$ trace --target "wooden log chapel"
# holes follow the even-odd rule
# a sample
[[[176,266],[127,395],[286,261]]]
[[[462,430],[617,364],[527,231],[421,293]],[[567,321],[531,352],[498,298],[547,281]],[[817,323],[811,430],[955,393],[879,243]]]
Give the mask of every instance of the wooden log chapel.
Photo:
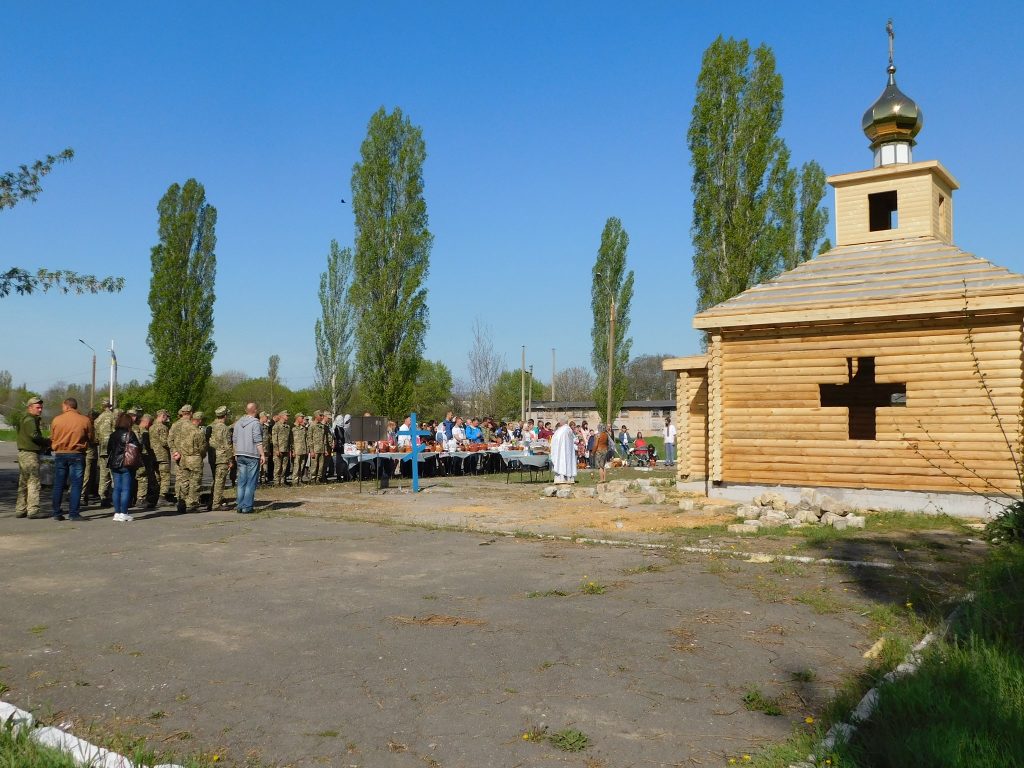
[[[696,315],[692,324],[707,334],[707,354],[665,360],[662,367],[677,374],[677,480],[711,494],[749,500],[755,489],[771,486],[794,498],[803,487],[821,488],[864,506],[981,515],[998,509],[983,496],[1020,495],[1021,414],[1024,403],[1021,326],[1024,321],[1024,278],[953,245],[953,194],[957,180],[937,161],[913,162],[912,152],[923,121],[918,106],[897,88],[891,54],[887,87],[862,120],[874,154],[873,169],[829,177],[835,192],[836,248]]]

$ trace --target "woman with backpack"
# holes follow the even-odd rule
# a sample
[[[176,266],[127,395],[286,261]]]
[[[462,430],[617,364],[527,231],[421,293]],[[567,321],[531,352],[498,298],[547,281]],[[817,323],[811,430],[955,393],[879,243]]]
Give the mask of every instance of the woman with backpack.
[[[139,438],[132,430],[133,420],[129,414],[123,412],[117,416],[114,432],[110,435],[107,445],[107,464],[113,476],[113,501],[114,511],[113,520],[119,522],[129,522],[133,519],[127,512],[131,497],[132,483],[136,470],[142,463],[142,447]]]

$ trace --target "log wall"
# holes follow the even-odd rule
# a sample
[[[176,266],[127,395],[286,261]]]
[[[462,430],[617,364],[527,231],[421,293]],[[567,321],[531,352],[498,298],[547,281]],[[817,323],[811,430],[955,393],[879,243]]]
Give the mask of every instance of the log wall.
[[[842,324],[837,326],[724,331],[720,345],[721,479],[728,482],[963,492],[967,490],[1021,492],[1016,463],[1006,443],[1019,455],[1022,396],[1022,314],[1016,313],[963,318]],[[876,382],[906,383],[906,407],[877,408],[877,440],[850,440],[847,408],[821,408],[819,383],[848,383],[847,357],[875,357]],[[709,429],[711,468],[714,473],[715,405],[711,403]],[[715,371],[709,370],[712,399],[715,395]],[[709,369],[717,362],[712,354]]]
[[[677,480],[692,480],[705,479],[707,475],[707,449],[708,435],[707,430],[708,384],[705,370],[679,371],[676,382],[677,419]]]

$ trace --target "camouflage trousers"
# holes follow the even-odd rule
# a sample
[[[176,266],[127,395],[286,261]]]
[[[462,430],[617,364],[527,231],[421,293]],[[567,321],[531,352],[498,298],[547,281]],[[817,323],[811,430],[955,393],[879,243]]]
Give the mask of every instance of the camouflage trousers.
[[[110,502],[112,495],[112,476],[109,468],[107,464],[108,455],[104,453],[99,455],[98,464],[98,472],[99,476],[98,489],[98,494],[102,502]]]
[[[200,488],[202,476],[202,465],[197,469],[192,469],[180,463],[177,468],[175,493],[179,504],[184,503],[187,509],[198,508]]]
[[[293,458],[292,475],[292,481],[293,485],[301,484],[303,475],[306,469],[309,458],[307,454],[298,454]]]
[[[284,485],[285,473],[288,462],[288,456],[284,453],[278,453],[275,457],[274,477],[275,481],[275,485],[279,486]]]
[[[171,471],[170,462],[166,461],[158,461],[155,466],[156,481],[159,485],[159,494],[162,498],[170,493],[171,485]]]
[[[212,493],[211,504],[215,507],[223,503],[224,499],[224,488],[228,477],[230,466],[229,462],[218,462],[215,466]]]
[[[144,462],[143,466],[138,467],[135,472],[136,484],[136,503],[140,504],[144,503],[149,504],[152,500],[151,495],[158,481],[155,466],[147,466]]]
[[[324,453],[316,453],[309,459],[309,478],[311,482],[316,483],[320,482],[323,477],[325,469],[324,457]]]
[[[16,514],[36,515],[40,512],[40,487],[39,452],[18,450],[19,480],[17,498],[15,508]]]
[[[96,448],[90,445],[86,451],[82,486],[81,505],[84,507],[89,496],[90,487],[94,474],[94,470],[97,460],[97,452]]]

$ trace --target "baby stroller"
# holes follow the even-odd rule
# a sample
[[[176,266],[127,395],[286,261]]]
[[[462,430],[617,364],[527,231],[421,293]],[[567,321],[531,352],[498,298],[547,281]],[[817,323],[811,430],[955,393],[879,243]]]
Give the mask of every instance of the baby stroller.
[[[628,453],[628,465],[632,467],[654,467],[657,459],[654,446],[649,444],[638,447],[634,446]]]

